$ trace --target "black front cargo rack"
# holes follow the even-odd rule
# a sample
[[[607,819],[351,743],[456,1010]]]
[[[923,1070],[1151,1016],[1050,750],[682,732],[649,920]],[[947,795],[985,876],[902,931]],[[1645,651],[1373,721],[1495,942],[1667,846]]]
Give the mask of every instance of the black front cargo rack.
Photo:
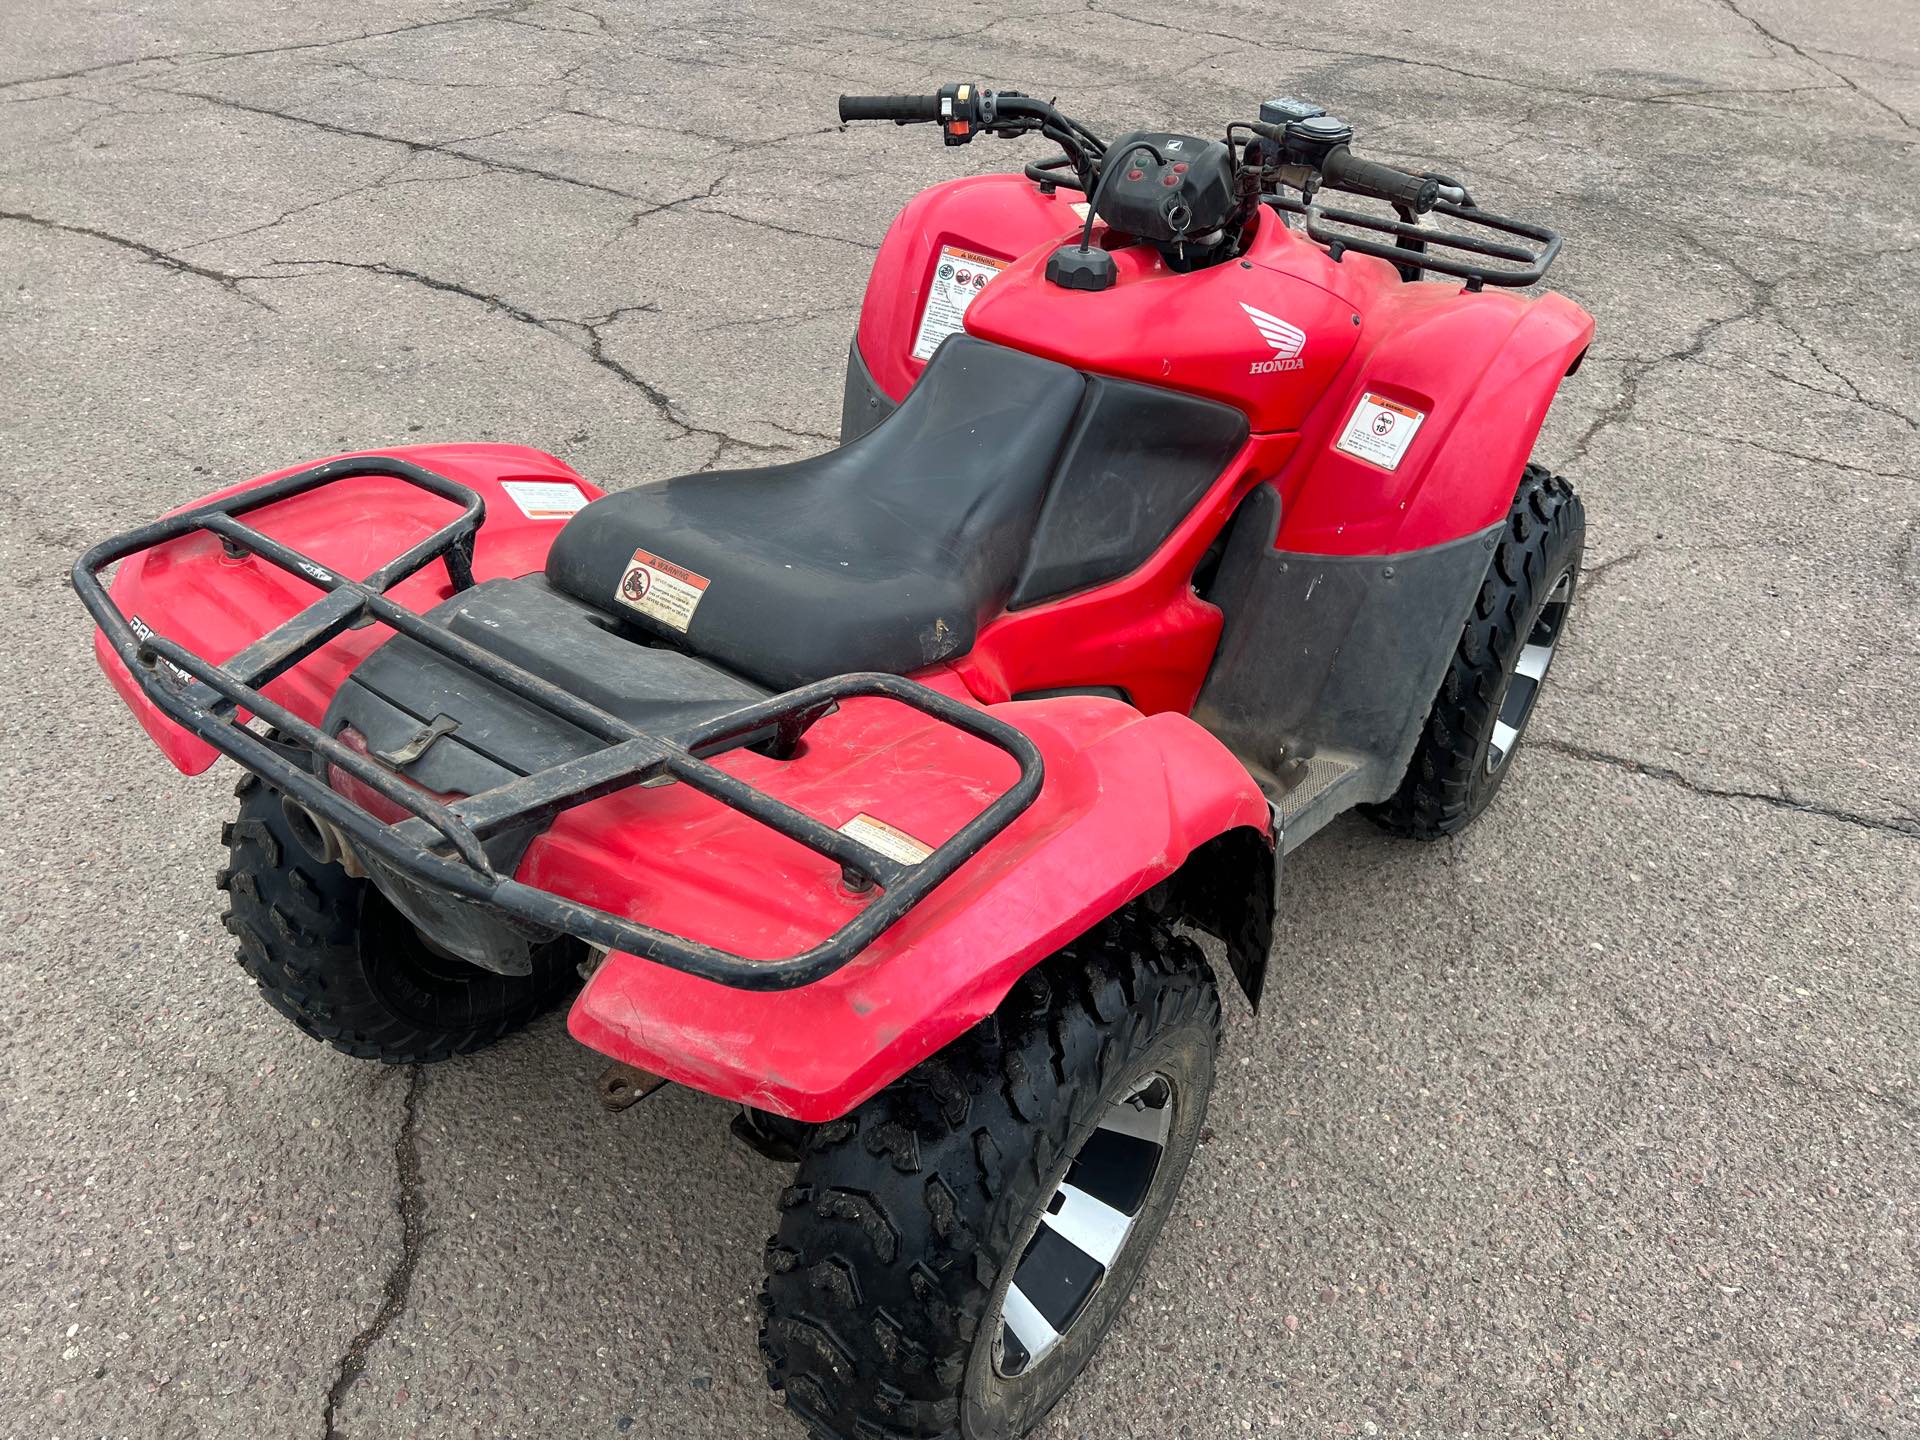
[[[1521,288],[1540,282],[1560,251],[1563,237],[1548,227],[1493,214],[1470,204],[1436,201],[1430,209],[1433,213],[1533,243],[1536,249],[1457,230],[1431,229],[1406,218],[1392,219],[1355,210],[1337,209],[1279,194],[1267,194],[1262,200],[1276,210],[1304,217],[1307,237],[1327,247],[1336,262],[1347,250],[1395,262],[1410,281],[1423,270],[1464,279],[1469,290],[1479,291],[1484,285]],[[1504,262],[1495,267],[1459,257],[1476,256]],[[1373,234],[1392,237],[1392,245],[1366,237]],[[1432,253],[1436,245],[1451,253]]]
[[[897,675],[860,672],[818,681],[668,733],[647,733],[386,597],[386,590],[440,558],[456,591],[472,586],[473,546],[486,507],[475,491],[397,456],[371,455],[336,460],[172,515],[95,545],[73,567],[74,588],[143,692],[169,718],[314,812],[410,880],[537,926],[638,955],[698,977],[747,990],[781,990],[815,982],[849,962],[989,843],[1032,803],[1042,786],[1043,758],[1028,736],[992,716]],[[879,891],[854,919],[805,951],[777,960],[750,960],[502,876],[491,864],[482,842],[514,827],[545,824],[568,809],[662,777],[676,780],[835,862],[855,892]],[[604,741],[605,747],[446,805],[262,694],[261,688],[347,630],[377,621]],[[881,697],[910,707],[1008,753],[1020,767],[1017,781],[917,864],[897,862],[706,761],[773,732],[787,749],[841,700]],[[219,665],[123,614],[101,583],[100,572],[118,561],[198,530],[216,535],[232,556],[252,555],[316,587],[322,597]],[[462,514],[361,581],[343,576],[241,521],[240,516],[330,484],[363,477],[394,478],[460,506]],[[351,774],[408,815],[391,826],[354,804],[239,718],[243,710],[324,762]]]

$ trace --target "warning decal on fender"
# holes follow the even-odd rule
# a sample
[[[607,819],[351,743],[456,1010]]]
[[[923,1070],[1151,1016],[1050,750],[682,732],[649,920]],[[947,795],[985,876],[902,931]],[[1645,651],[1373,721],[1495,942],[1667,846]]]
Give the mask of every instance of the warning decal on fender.
[[[840,832],[887,858],[902,864],[919,864],[932,854],[933,849],[900,829],[864,813],[859,813],[840,826]]]
[[[521,480],[506,480],[501,483],[503,489],[527,518],[538,520],[565,520],[588,504],[587,498],[579,488],[571,483]]]
[[[1405,405],[1371,393],[1364,393],[1336,443],[1334,448],[1390,471],[1397,468],[1426,415]]]
[[[913,358],[924,361],[930,358],[944,339],[963,330],[963,316],[975,297],[1009,262],[950,245],[942,247],[929,288],[912,352]]]
[[[623,605],[683,633],[687,631],[698,605],[710,583],[709,579],[643,550],[635,550],[616,589],[615,598]]]

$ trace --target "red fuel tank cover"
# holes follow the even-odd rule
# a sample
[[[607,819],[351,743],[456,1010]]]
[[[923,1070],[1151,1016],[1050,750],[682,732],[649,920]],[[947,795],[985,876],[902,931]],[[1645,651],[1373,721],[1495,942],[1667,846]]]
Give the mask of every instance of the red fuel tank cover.
[[[974,336],[1099,374],[1204,396],[1242,409],[1255,433],[1297,430],[1354,349],[1360,329],[1352,306],[1323,287],[1288,270],[1289,263],[1324,264],[1324,252],[1293,235],[1268,214],[1245,258],[1186,273],[1171,270],[1152,246],[1134,243],[1115,250],[1118,282],[1102,292],[1071,291],[1045,280],[1045,253],[1030,253],[1008,267],[965,313],[965,329]]]

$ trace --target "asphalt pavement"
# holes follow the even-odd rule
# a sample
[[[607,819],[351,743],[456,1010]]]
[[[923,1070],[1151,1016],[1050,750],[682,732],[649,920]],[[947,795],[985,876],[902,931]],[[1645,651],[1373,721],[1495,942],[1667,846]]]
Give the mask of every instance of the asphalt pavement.
[[[1532,4],[986,4],[238,3],[15,0],[0,27],[0,695],[0,1321],[0,1437],[482,1436],[789,1437],[754,1346],[760,1253],[784,1173],[729,1139],[724,1106],[673,1090],[609,1118],[558,1015],[488,1053],[417,1072],[358,1064],[304,1039],[260,1002],[233,961],[212,882],[233,775],[183,780],[151,748],[97,674],[66,569],[86,543],[230,481],[346,447],[479,437],[542,446],[606,487],[824,449],[836,431],[843,356],[878,239],[900,204],[935,179],[1028,158],[998,143],[944,151],[929,132],[834,125],[836,94],[921,91],[952,77],[1055,96],[1098,128],[1216,129],[1273,93],[1308,95],[1351,119],[1372,156],[1459,173],[1488,206],[1548,220],[1569,237],[1553,282],[1598,316],[1596,346],[1551,416],[1538,457],[1576,478],[1591,516],[1585,598],[1517,772],[1486,819],[1452,843],[1413,846],[1343,820],[1294,857],[1265,1010],[1234,1009],[1208,1138],[1157,1257],[1112,1337],[1043,1437],[1920,1435],[1920,976],[1920,364],[1920,27],[1907,0]]]

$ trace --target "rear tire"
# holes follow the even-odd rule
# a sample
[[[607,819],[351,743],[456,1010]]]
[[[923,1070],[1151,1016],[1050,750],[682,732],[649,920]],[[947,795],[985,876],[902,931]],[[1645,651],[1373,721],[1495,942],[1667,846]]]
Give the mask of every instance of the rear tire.
[[[433,949],[369,881],[353,878],[337,865],[315,861],[292,835],[277,793],[249,774],[238,785],[239,815],[222,830],[232,863],[215,880],[231,902],[222,922],[239,943],[238,960],[271,1005],[307,1033],[350,1055],[397,1064],[435,1061],[478,1049],[525,1025],[571,988],[580,951],[577,942],[565,940],[534,950],[532,974],[504,977]]]
[[[1485,579],[1397,792],[1388,801],[1362,808],[1377,824],[1398,835],[1429,840],[1459,832],[1487,808],[1509,771],[1576,599],[1585,534],[1584,507],[1568,482],[1539,465],[1527,465]]]
[[[1026,1434],[1064,1394],[1120,1310],[1172,1206],[1201,1131],[1222,1017],[1212,975],[1196,946],[1144,916],[1123,912],[1021,979],[996,1014],[812,1139],[768,1248],[762,1338],[771,1382],[814,1437],[1006,1440]]]

